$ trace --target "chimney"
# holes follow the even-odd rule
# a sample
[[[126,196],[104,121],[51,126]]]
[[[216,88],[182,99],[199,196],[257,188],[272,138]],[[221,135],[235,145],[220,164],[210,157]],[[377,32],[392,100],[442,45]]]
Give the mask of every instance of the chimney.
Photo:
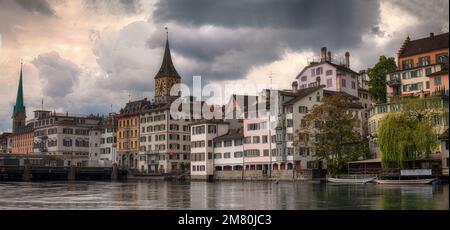
[[[434,33],[430,33],[430,37],[433,38],[434,38]]]
[[[297,81],[293,81],[292,84],[292,89],[294,92],[298,92],[298,82]]]
[[[326,61],[327,48],[326,47],[322,47],[321,50],[321,54],[320,58],[321,56],[320,61],[322,62]]]
[[[345,66],[348,68],[350,68],[350,53],[347,51],[345,54]]]
[[[327,56],[328,54],[328,61],[331,62],[331,51],[328,51]]]

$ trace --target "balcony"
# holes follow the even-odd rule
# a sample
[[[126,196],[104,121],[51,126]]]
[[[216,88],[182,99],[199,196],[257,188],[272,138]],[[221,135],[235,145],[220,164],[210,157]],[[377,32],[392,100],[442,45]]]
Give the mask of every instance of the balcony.
[[[391,87],[397,87],[401,86],[401,80],[398,78],[392,78],[386,83]]]

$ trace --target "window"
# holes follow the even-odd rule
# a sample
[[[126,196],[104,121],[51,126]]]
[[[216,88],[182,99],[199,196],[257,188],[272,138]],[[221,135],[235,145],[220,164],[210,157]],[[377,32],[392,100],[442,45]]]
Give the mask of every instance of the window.
[[[243,152],[234,152],[234,158],[242,158],[243,154]]]
[[[251,150],[245,150],[244,152],[245,156],[250,157],[259,157],[260,155],[260,151],[257,149],[253,149]]]
[[[222,141],[218,141],[214,143],[214,147],[218,148],[216,147],[222,147]]]
[[[332,75],[333,71],[331,70],[327,70],[326,72],[326,76]]]
[[[432,69],[430,68],[426,68],[425,70],[425,74],[428,75],[432,73]]]
[[[434,83],[437,87],[437,85],[441,85],[441,76],[435,76],[434,79]]]
[[[269,150],[268,149],[264,149],[263,152],[264,157],[265,156],[269,156]]]
[[[285,108],[285,112],[288,114],[293,113],[293,107],[292,106],[288,106]]]
[[[327,79],[327,87],[332,87],[333,86],[332,81],[333,83],[333,79]]]
[[[424,56],[426,57],[420,57],[419,60],[419,66],[425,66],[430,64],[430,57],[428,56]]]
[[[409,69],[413,67],[412,60],[408,59],[410,60],[404,60],[402,63],[403,70],[404,69]]]
[[[57,128],[50,128],[52,129],[48,129],[48,135],[55,134],[57,133]]]
[[[70,147],[72,146],[72,139],[64,139],[63,142],[63,146]]]
[[[220,153],[215,153],[214,156],[215,159],[221,159],[222,158],[222,154]]]
[[[193,127],[192,132],[193,135],[204,134],[205,132],[205,126],[203,125],[199,126],[197,126]]]
[[[227,152],[223,154],[223,158],[231,158],[231,153],[229,152]]]
[[[235,139],[234,141],[234,145],[237,146],[241,146],[243,143],[242,139]]]
[[[287,119],[287,127],[293,127],[293,119]]]
[[[73,134],[73,129],[65,128],[63,128],[63,134]]]
[[[356,89],[356,82],[353,82],[352,80],[351,85],[352,89]]]
[[[213,134],[217,133],[216,132],[216,128],[218,128],[214,125],[208,125],[208,133]]]
[[[448,55],[445,53],[441,54],[437,54],[436,57],[436,62],[439,63],[448,63]]]
[[[315,72],[316,73],[315,69],[311,69],[311,76],[315,76]]]
[[[224,143],[224,147],[231,147],[232,145],[232,140],[225,140]]]
[[[304,114],[308,113],[308,107],[304,106],[299,106],[299,113],[304,113]]]
[[[266,135],[262,136],[262,143],[268,143],[268,137],[269,136]]]
[[[344,87],[345,89],[346,85],[346,79],[342,79],[342,87]]]
[[[302,76],[301,79],[302,82],[307,81],[307,76]]]
[[[260,137],[258,136],[253,136],[253,143],[260,143]]]
[[[320,67],[316,69],[316,75],[319,75],[323,73],[323,71],[322,67]]]
[[[422,82],[417,83],[404,85],[403,86],[403,92],[407,92],[411,91],[422,90],[423,86]]]
[[[415,70],[410,72],[410,77],[413,78],[420,77],[420,71],[419,70]]]
[[[430,81],[426,81],[426,89],[429,89],[430,87]]]

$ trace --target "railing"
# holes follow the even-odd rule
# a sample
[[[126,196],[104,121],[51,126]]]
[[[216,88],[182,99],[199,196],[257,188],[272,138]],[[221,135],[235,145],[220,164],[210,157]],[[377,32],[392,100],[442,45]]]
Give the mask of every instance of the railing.
[[[401,85],[401,80],[398,78],[392,78],[387,82],[389,86],[400,85]]]

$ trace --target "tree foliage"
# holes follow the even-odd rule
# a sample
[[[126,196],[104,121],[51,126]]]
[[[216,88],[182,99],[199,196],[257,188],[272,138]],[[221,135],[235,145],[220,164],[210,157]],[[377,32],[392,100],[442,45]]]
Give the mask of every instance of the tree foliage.
[[[326,162],[327,169],[331,175],[335,175],[343,171],[348,161],[358,159],[359,157],[368,153],[368,147],[366,152],[359,152],[363,149],[365,149],[363,141],[355,127],[358,127],[359,122],[350,108],[356,104],[351,102],[351,97],[341,94],[324,98],[323,103],[315,107],[302,119],[300,127],[296,131],[294,143],[295,147],[309,146],[313,147],[315,157]]]
[[[395,59],[392,57],[387,58],[384,56],[380,56],[378,63],[373,67],[368,70],[369,82],[369,95],[374,98],[377,102],[381,103],[385,103],[387,98],[386,93],[386,89],[387,85],[386,78],[387,73],[395,71],[397,67],[396,66]]]
[[[397,102],[401,105],[401,111],[388,113],[381,121],[377,131],[379,146],[382,153],[382,163],[384,168],[403,168],[405,162],[413,162],[419,159],[425,159],[438,147],[438,134],[432,121],[434,119],[440,119],[449,115],[442,110],[439,104],[440,100],[435,98],[427,99],[411,98],[409,99],[403,99]]]

